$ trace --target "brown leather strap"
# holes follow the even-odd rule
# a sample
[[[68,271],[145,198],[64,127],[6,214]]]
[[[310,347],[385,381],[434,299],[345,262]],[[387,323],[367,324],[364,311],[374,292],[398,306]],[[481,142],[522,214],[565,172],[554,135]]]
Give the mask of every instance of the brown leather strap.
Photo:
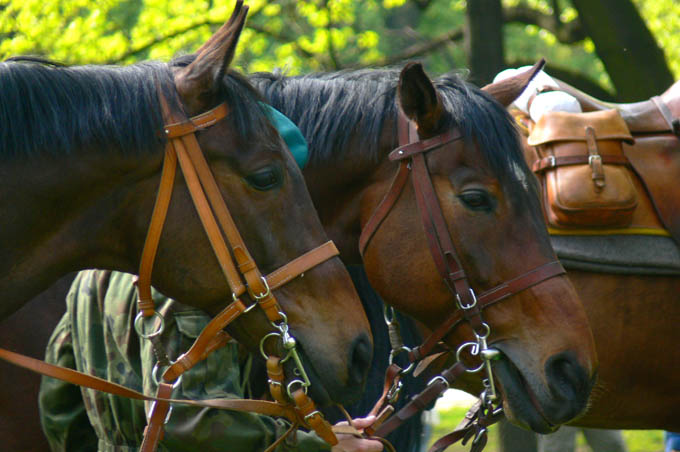
[[[409,168],[406,161],[401,161],[398,169],[394,176],[387,192],[377,207],[372,213],[369,219],[362,229],[359,240],[359,251],[362,256],[369,242],[392,208],[399,198],[408,180],[409,172]]]
[[[188,351],[181,355],[163,374],[163,379],[167,382],[173,382],[186,371],[190,369],[197,363],[203,360],[207,355],[206,351],[211,344],[214,337],[246,310],[246,306],[238,299],[231,303],[205,326]]]
[[[292,396],[297,410],[304,423],[308,425],[325,441],[332,446],[338,444],[338,440],[333,431],[331,426],[317,409],[311,398],[307,396],[303,389],[298,389],[293,391]]]
[[[567,273],[559,261],[554,261],[531,270],[517,277],[503,283],[483,293],[477,297],[477,306],[482,310],[515,294],[549,279]],[[439,342],[451,332],[464,318],[461,311],[457,310],[452,313],[419,347],[415,347],[409,355],[411,357],[425,357],[437,347]]]
[[[425,140],[412,142],[401,146],[396,149],[389,154],[389,159],[393,161],[406,159],[414,155],[429,151],[442,146],[450,142],[463,138],[460,132],[457,128],[450,131]]]
[[[384,384],[382,394],[367,415],[372,415],[377,416],[378,414],[383,408],[387,400],[388,393],[391,388],[399,383],[403,369],[395,363],[391,363],[388,367],[385,372]]]
[[[173,144],[177,153],[178,159],[184,175],[185,180],[200,219],[229,286],[232,292],[236,297],[240,297],[245,291],[245,287],[235,266],[231,258],[228,248],[218,225],[214,217],[209,203],[201,187],[201,182],[192,162],[184,146],[183,140],[176,140]]]
[[[206,160],[201,151],[195,136],[191,134],[181,138],[182,142],[187,146],[187,150],[206,195],[225,236],[232,247],[233,255],[239,271],[244,277],[251,296],[267,292],[263,282],[262,277],[237,228]],[[267,312],[270,321],[275,322],[282,320],[279,315],[280,307],[274,312]],[[234,292],[238,298],[242,293]]]
[[[209,348],[213,343],[215,335],[225,334],[222,330],[244,312],[248,308],[238,299],[229,305],[219,314],[209,322],[196,339],[188,351],[179,357],[174,364],[167,369],[163,376],[164,380],[170,382],[175,381],[179,376],[204,359],[214,348]],[[271,273],[265,278],[271,290],[277,289],[299,275],[334,256],[338,255],[338,251],[333,242],[330,241],[302,255]]]
[[[286,284],[296,277],[301,275],[312,268],[340,254],[333,241],[329,241],[312,250],[311,250],[295,259],[266,276],[266,280],[271,290],[274,290],[279,287]]]
[[[284,371],[281,364],[279,357],[273,356],[269,356],[266,362],[266,367],[268,378],[269,391],[275,401],[284,404],[288,403],[285,394],[283,386],[285,379]]]
[[[140,452],[156,452],[159,441],[163,439],[163,428],[171,406],[168,402],[162,401],[153,402],[150,410],[149,421],[144,431],[143,440],[140,448]],[[168,399],[171,397],[173,386],[166,383],[160,383],[157,390],[156,398]]]
[[[172,194],[177,164],[177,158],[171,146],[166,146],[160,184],[151,218],[140,261],[139,276],[137,280],[138,296],[138,310],[146,317],[153,315],[155,308],[151,293],[151,274],[157,250]]]
[[[292,407],[262,400],[220,399],[191,400],[154,397],[150,396],[109,381],[71,369],[53,365],[43,361],[0,348],[0,359],[34,372],[80,386],[115,395],[145,401],[160,401],[175,404],[181,404],[201,407],[248,412],[254,412],[269,416],[285,417],[293,422],[298,418]]]
[[[462,311],[474,330],[479,332],[483,332],[481,312],[474,303],[474,293],[470,287],[466,275],[461,266],[444,217],[426,165],[424,154],[415,154],[412,159],[413,183],[416,195],[416,199],[428,242],[431,255],[442,278],[451,292],[462,306],[474,306]]]
[[[546,170],[562,166],[582,164],[588,164],[589,155],[577,155],[575,156],[568,156],[556,157],[552,156],[544,157],[535,161],[532,166],[532,171],[536,173],[542,172]],[[601,155],[602,163],[609,164],[628,165],[629,163],[628,159],[622,155]]]
[[[164,126],[164,131],[167,138],[176,138],[190,134],[213,125],[230,114],[229,113],[229,108],[226,103],[222,103],[213,109],[184,121]]]
[[[433,402],[447,389],[454,383],[456,379],[465,372],[465,367],[459,362],[442,372],[441,377],[433,380],[421,393],[414,397],[401,409],[379,427],[375,433],[377,436],[384,437],[400,426],[411,417],[419,413],[425,409]]]

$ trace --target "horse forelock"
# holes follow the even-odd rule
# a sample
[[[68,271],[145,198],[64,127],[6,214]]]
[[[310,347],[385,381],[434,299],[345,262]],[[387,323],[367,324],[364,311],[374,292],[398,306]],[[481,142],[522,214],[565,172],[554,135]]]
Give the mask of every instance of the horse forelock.
[[[262,93],[268,102],[295,122],[307,140],[310,152],[309,168],[342,160],[351,161],[359,168],[362,162],[375,165],[381,157],[380,140],[385,120],[396,117],[397,107],[395,101],[399,71],[383,70],[362,70],[312,74],[301,76],[289,77],[278,74],[260,73],[251,75],[250,80]]]
[[[162,150],[163,137],[159,134],[163,125],[158,96],[159,87],[169,100],[175,98],[172,72],[168,64],[150,61],[121,67],[92,65],[67,67],[44,60],[34,58],[24,61],[0,62],[0,158],[9,159],[22,156],[57,155],[68,154],[78,150],[108,150],[133,154]],[[256,101],[260,99],[256,91],[244,77],[231,71],[223,78],[220,96],[230,105],[230,119],[241,136],[252,137],[261,130],[266,120],[265,113]]]

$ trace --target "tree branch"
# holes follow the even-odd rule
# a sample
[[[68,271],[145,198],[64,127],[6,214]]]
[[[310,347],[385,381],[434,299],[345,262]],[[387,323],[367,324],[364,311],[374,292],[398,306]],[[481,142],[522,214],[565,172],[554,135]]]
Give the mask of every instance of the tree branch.
[[[364,64],[352,65],[351,67],[355,69],[376,66],[390,66],[400,62],[406,60],[429,53],[429,52],[445,45],[450,42],[454,42],[463,39],[463,28],[460,27],[432,39],[426,42],[415,44],[407,48],[403,52],[380,59],[370,63]]]
[[[148,50],[155,45],[200,27],[207,25],[221,25],[224,23],[219,21],[204,20],[176,30],[166,35],[157,36],[140,46],[129,50],[121,55],[103,64],[119,64],[128,58],[136,56]]]
[[[252,21],[245,26],[257,32],[267,36],[279,42],[284,43],[290,43],[294,45],[299,53],[305,57],[310,58],[315,56],[314,54],[302,48],[297,42],[297,37],[293,36],[283,33],[276,33],[264,27],[257,24],[253,24]]]
[[[516,22],[531,25],[535,25],[548,31],[555,35],[559,42],[566,44],[572,44],[581,41],[587,37],[585,30],[581,22],[578,18],[565,23],[560,21],[558,14],[549,15],[527,7],[519,6],[516,7],[504,8],[504,22],[509,23]]]

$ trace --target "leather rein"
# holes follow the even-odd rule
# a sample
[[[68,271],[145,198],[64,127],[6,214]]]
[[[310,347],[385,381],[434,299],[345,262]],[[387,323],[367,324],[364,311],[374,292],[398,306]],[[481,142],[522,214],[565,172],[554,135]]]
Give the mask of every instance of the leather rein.
[[[159,89],[159,98],[165,124],[163,131],[167,139],[160,184],[141,258],[137,283],[139,312],[134,322],[135,328],[140,336],[151,341],[158,363],[151,375],[158,385],[157,395],[153,397],[84,373],[50,364],[0,348],[0,358],[27,369],[71,383],[122,396],[153,402],[149,414],[141,451],[155,451],[163,433],[163,427],[170,417],[172,402],[257,413],[288,418],[292,425],[289,431],[267,449],[272,450],[299,426],[313,430],[330,445],[338,444],[335,432],[361,435],[356,429],[331,427],[307,395],[307,389],[310,383],[295,347],[295,338],[290,334],[286,316],[272,291],[289,282],[314,267],[339,254],[333,242],[329,241],[305,253],[266,276],[262,275],[239,233],[194,133],[218,123],[230,113],[226,102],[200,115],[189,118],[182,112],[171,109]],[[187,352],[173,362],[168,358],[160,341],[165,319],[155,310],[151,294],[151,274],[172,194],[178,161],[201,221],[232,294],[230,303],[208,323]],[[172,389],[181,383],[182,374],[207,357],[210,352],[225,345],[231,339],[223,329],[241,315],[257,306],[262,309],[275,330],[261,339],[260,350],[267,362],[270,391],[275,401],[227,399],[196,401],[171,399]],[[265,354],[265,341],[279,340],[285,355],[281,357]],[[297,376],[285,386],[282,363],[291,358]],[[160,365],[164,368],[160,381],[156,375]],[[247,294],[253,304],[243,301]],[[146,326],[154,329],[146,333]]]
[[[463,373],[485,370],[484,389],[479,400],[456,430],[433,445],[430,451],[441,451],[462,438],[464,443],[473,437],[472,451],[482,450],[487,440],[486,428],[502,416],[502,408],[493,406],[500,401],[494,383],[491,361],[500,358],[500,351],[488,347],[487,340],[492,328],[481,317],[484,309],[515,294],[549,279],[566,273],[559,261],[548,262],[482,293],[478,297],[471,287],[453,243],[426,162],[425,153],[464,138],[459,130],[455,129],[429,139],[420,140],[415,123],[410,122],[400,110],[398,122],[399,147],[389,154],[389,160],[399,162],[399,166],[387,192],[362,229],[359,242],[360,252],[363,256],[373,236],[398,200],[411,176],[417,203],[432,258],[441,277],[454,298],[458,308],[416,348],[405,347],[398,336],[398,325],[386,315],[392,349],[382,397],[378,401],[370,413],[377,416],[376,423],[365,431],[369,434],[384,437],[437,399]],[[418,362],[423,369],[436,358],[453,351],[440,342],[464,321],[470,324],[476,341],[463,343],[456,351],[456,363],[431,380],[424,391],[414,397],[396,414],[393,405],[397,400],[401,387],[400,377],[409,372]],[[402,352],[407,352],[408,364],[405,369],[392,362],[394,356]],[[463,362],[461,354],[465,353],[480,359],[481,365],[470,367]]]

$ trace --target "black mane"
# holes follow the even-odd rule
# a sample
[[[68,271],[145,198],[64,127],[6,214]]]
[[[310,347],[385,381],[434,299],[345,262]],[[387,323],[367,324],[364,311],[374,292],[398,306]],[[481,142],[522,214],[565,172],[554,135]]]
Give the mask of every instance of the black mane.
[[[290,77],[269,73],[259,73],[251,76],[250,80],[263,94],[266,100],[293,120],[307,138],[310,151],[309,167],[345,160],[377,162],[382,158],[378,144],[385,120],[396,118],[398,105],[396,101],[399,70],[394,69],[335,72]],[[465,138],[475,140],[495,175],[510,188],[512,194],[531,192],[535,196],[535,182],[526,165],[513,119],[504,108],[487,94],[454,74],[447,74],[433,81],[444,103],[446,112],[442,126],[446,129],[458,127]],[[360,146],[350,144],[353,135],[360,137]]]
[[[34,156],[46,153],[53,155],[69,154],[79,149],[93,149],[133,153],[153,152],[161,150],[164,139],[159,132],[163,125],[157,90],[162,89],[168,99],[173,99],[174,87],[170,65],[159,62],[145,62],[123,67],[90,65],[68,67],[46,60],[30,57],[20,57],[0,64],[0,158],[5,160],[23,156]],[[223,97],[231,107],[231,117],[241,135],[249,136],[262,128],[265,118],[262,109],[254,102],[260,98],[246,79],[231,72],[223,80]]]
[[[378,146],[381,131],[385,120],[395,118],[397,113],[396,95],[399,71],[395,69],[375,70],[346,71],[290,77],[269,73],[258,73],[250,76],[251,82],[261,91],[268,102],[288,116],[300,127],[309,142],[311,155],[311,165],[329,160],[359,156],[345,154],[360,151],[347,145],[352,131],[362,137],[362,157],[376,161],[380,158]],[[513,121],[505,109],[480,90],[454,74],[447,74],[434,81],[447,109],[444,127],[459,127],[465,137],[476,139],[493,170],[500,173],[507,169],[509,164],[520,164],[524,162]]]

